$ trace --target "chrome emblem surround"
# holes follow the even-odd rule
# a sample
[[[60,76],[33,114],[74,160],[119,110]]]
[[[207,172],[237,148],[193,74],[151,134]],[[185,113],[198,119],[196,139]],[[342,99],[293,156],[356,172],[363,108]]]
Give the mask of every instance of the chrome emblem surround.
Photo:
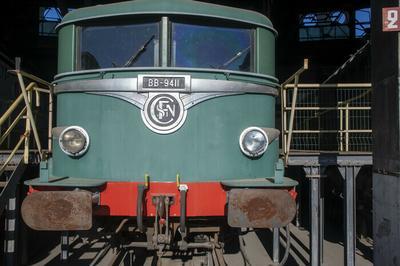
[[[178,93],[149,93],[148,97],[141,112],[142,118],[143,121],[148,128],[154,132],[160,134],[169,134],[174,132],[178,130],[184,123],[186,119],[187,112],[181,99]]]

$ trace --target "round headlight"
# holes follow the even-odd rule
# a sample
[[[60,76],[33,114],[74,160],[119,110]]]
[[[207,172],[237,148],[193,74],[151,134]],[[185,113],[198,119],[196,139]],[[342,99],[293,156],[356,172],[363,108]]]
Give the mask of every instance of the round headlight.
[[[240,136],[239,142],[240,146],[241,149],[244,154],[250,157],[256,157],[261,155],[267,150],[268,146],[268,137],[266,133],[261,128],[255,127],[249,127],[242,132]]]
[[[59,137],[59,144],[62,151],[68,155],[76,157],[81,155],[86,152],[89,146],[89,137],[87,133],[83,128],[76,126],[70,126],[72,127],[68,127],[63,130]]]

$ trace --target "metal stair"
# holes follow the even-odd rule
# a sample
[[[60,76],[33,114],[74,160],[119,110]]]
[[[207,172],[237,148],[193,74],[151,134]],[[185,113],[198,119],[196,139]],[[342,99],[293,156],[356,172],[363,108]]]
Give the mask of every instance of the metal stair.
[[[53,89],[51,84],[35,76],[22,71],[19,69],[20,60],[16,60],[16,69],[7,71],[16,76],[17,83],[20,88],[20,94],[12,101],[8,101],[4,106],[8,107],[2,115],[0,112],[0,219],[4,219],[4,229],[0,233],[0,241],[4,240],[3,261],[0,260],[0,265],[18,265],[19,257],[18,248],[20,216],[19,212],[21,201],[25,195],[19,194],[22,190],[18,188],[36,166],[36,168],[44,156],[51,152],[51,141]],[[42,95],[48,97],[48,111],[47,116],[48,122],[47,149],[43,148],[38,131],[33,110],[44,102]]]
[[[26,168],[30,163],[38,164],[44,155],[51,151],[52,105],[52,91],[53,89],[51,84],[35,76],[20,70],[19,68],[20,60],[16,59],[16,69],[7,71],[11,74],[16,76],[21,92],[5,111],[4,114],[0,114],[0,147],[5,147],[3,143],[12,136],[16,146],[11,147],[9,142],[5,150],[0,150],[0,215],[1,215],[10,196],[14,193],[19,182],[20,182]],[[43,149],[38,132],[36,121],[32,111],[34,107],[40,107],[42,101],[40,96],[44,94],[48,96],[48,146],[47,151]],[[34,151],[32,148],[32,142],[34,142]]]
[[[10,176],[6,181],[4,181],[0,182],[5,186],[1,189],[0,196],[0,214],[3,212],[8,202],[9,198],[14,196],[16,188],[24,173],[27,166],[24,161],[22,157],[21,157],[19,162]]]

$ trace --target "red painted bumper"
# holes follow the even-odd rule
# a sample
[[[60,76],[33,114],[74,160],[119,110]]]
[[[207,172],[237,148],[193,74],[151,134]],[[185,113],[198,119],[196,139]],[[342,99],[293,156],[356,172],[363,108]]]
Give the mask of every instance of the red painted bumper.
[[[186,202],[186,216],[191,217],[226,216],[227,192],[219,182],[205,182],[203,183],[185,183],[188,187]],[[107,182],[100,190],[100,206],[94,209],[94,214],[104,216],[136,216],[137,203],[138,185],[144,183],[134,182]],[[152,203],[152,197],[158,195],[166,195],[174,197],[174,203],[171,205],[170,212],[171,217],[180,217],[180,193],[175,182],[151,182],[144,195],[143,214],[145,217],[154,216],[156,211],[155,207]],[[47,187],[30,187],[29,193],[50,190],[64,190],[63,188]],[[295,199],[297,194],[293,188],[289,193]]]
[[[208,182],[206,183],[185,183],[188,185],[186,211],[188,217],[211,216],[225,216],[225,206],[227,201],[226,192],[219,182]],[[97,215],[125,216],[136,216],[138,182],[108,182],[105,187],[101,192],[100,197],[100,208],[96,212]],[[155,207],[152,203],[152,197],[156,195],[168,195],[174,197],[174,202],[170,210],[171,217],[180,216],[180,194],[178,189],[176,183],[151,182],[145,194],[144,209],[144,216],[155,216]]]
[[[186,202],[186,216],[191,217],[218,216],[225,216],[225,206],[227,202],[226,192],[219,182],[207,182],[203,183],[185,183],[188,187]],[[104,216],[136,216],[138,185],[144,183],[134,182],[107,182],[100,190],[100,206],[94,209],[94,214]],[[158,195],[167,195],[174,197],[174,203],[171,205],[170,212],[171,217],[180,217],[180,193],[175,182],[151,182],[145,193],[143,212],[143,216],[155,216],[155,207],[152,203],[152,197]],[[52,190],[65,190],[60,187],[30,187],[29,193]]]

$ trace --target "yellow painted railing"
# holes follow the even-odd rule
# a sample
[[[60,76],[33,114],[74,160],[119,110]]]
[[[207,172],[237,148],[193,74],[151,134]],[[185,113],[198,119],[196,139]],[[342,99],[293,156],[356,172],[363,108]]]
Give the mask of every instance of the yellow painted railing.
[[[308,61],[305,60],[304,66],[282,84],[280,93],[281,101],[282,143],[282,150],[286,164],[290,153],[296,150],[317,152],[322,151],[349,152],[369,152],[372,147],[372,131],[370,119],[371,117],[371,83],[365,83],[312,84],[299,83],[299,77],[308,67]]]
[[[10,153],[3,165],[0,165],[0,175],[2,174],[17,152],[20,151],[23,145],[23,160],[26,165],[29,161],[29,156],[31,147],[30,142],[31,133],[33,133],[34,140],[41,159],[43,158],[45,152],[40,141],[37,125],[32,109],[34,103],[36,107],[40,107],[41,102],[40,97],[41,94],[48,94],[48,140],[46,152],[51,152],[51,137],[53,106],[53,88],[51,84],[35,76],[17,69],[18,70],[10,70],[9,73],[16,75],[21,92],[4,113],[0,117],[0,127],[10,120],[14,113],[18,112],[13,121],[9,123],[3,134],[0,134],[0,146],[13,132],[19,122],[25,120],[25,132],[20,136],[19,140]],[[21,105],[23,106],[21,110]]]
[[[283,152],[287,161],[290,152],[294,149],[306,151],[319,151],[324,150],[342,152],[368,152],[372,146],[372,130],[370,120],[371,102],[370,104],[371,92],[371,83],[343,83],[341,84],[288,84],[282,87],[282,142]],[[297,144],[293,148],[293,136],[297,136]],[[314,143],[318,144],[307,146],[307,143]],[[289,124],[286,120],[290,114]],[[296,119],[293,119],[296,113]],[[290,98],[290,102],[286,101]]]

